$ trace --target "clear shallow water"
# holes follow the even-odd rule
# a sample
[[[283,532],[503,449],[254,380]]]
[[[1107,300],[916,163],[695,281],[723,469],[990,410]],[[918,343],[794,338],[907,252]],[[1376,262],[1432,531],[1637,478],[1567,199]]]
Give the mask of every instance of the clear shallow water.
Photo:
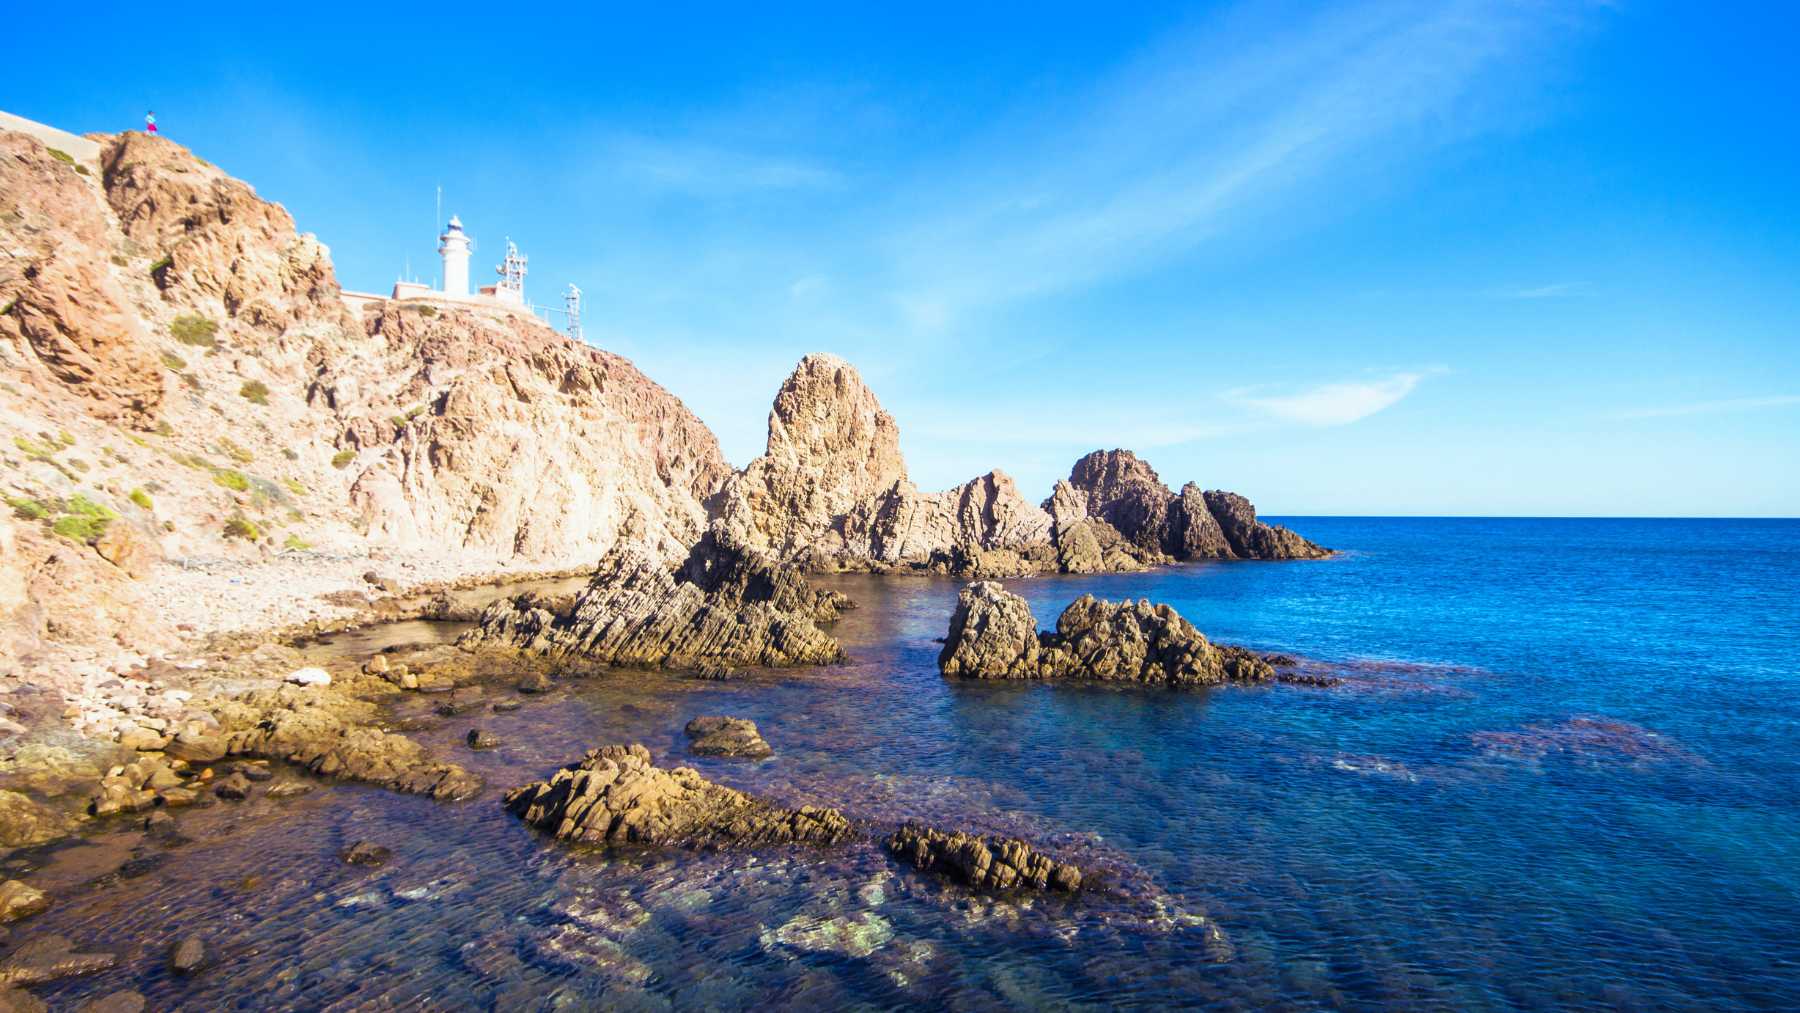
[[[484,774],[491,789],[474,802],[446,806],[355,787],[325,787],[295,802],[181,814],[190,844],[169,847],[122,832],[59,854],[33,876],[58,890],[59,905],[6,940],[53,930],[124,955],[120,970],[39,992],[59,1003],[131,985],[161,1008],[559,1007],[732,1008],[749,1005],[987,1008],[1086,1005],[1468,1009],[1769,1009],[1800,1003],[1800,522],[1295,519],[1307,536],[1351,551],[1326,563],[1202,565],[1140,575],[1016,581],[1044,624],[1081,592],[1168,601],[1213,637],[1319,658],[1350,680],[1342,688],[1183,691],[945,682],[933,665],[957,583],[845,577],[832,581],[862,604],[838,625],[854,664],[719,684],[631,672],[582,682],[513,714],[455,718],[418,735]],[[690,762],[718,780],[790,801],[825,802],[877,820],[915,814],[944,825],[1020,833],[1111,869],[1122,894],[1070,902],[986,903],[894,867],[872,848],[733,856],[612,856],[550,844],[503,814],[497,796],[602,742],[642,740],[664,761]],[[778,754],[760,765],[683,757],[680,726],[701,712],[753,717]],[[172,981],[160,966],[169,939],[189,929],[207,937],[221,963],[190,981]],[[142,875],[79,888],[108,850],[165,859]],[[392,846],[396,860],[378,871],[339,864],[335,851],[357,838]],[[504,748],[476,755],[453,743],[474,722],[500,734]]]

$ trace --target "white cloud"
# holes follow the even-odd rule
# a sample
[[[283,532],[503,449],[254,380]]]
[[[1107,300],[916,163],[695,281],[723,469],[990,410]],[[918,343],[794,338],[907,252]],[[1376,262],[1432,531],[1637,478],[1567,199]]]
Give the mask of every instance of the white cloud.
[[[1247,389],[1228,393],[1227,398],[1235,403],[1258,410],[1280,420],[1312,426],[1324,427],[1344,425],[1366,418],[1392,406],[1412,392],[1426,374],[1417,372],[1402,372],[1382,379],[1328,383],[1290,394],[1258,395]]]
[[[1624,419],[1639,419],[1750,411],[1760,409],[1800,405],[1800,395],[1774,395],[1772,396],[1746,397],[1689,403],[1682,405],[1646,409],[1621,413],[1618,417]]]

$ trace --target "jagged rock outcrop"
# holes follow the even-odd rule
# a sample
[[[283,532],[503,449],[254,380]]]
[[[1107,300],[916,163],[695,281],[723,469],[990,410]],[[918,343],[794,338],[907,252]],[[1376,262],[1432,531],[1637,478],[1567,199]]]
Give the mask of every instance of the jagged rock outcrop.
[[[849,603],[841,595],[812,588],[796,569],[735,545],[721,528],[699,543],[678,571],[636,548],[615,549],[602,559],[591,581],[566,612],[554,612],[530,595],[495,602],[483,612],[477,627],[460,641],[467,647],[495,646],[512,647],[557,658],[576,657],[602,664],[703,670],[725,666],[785,667],[836,662],[845,656],[839,643],[816,625],[832,619]]]
[[[944,492],[923,493],[907,477],[896,423],[851,366],[831,355],[808,355],[784,383],[770,414],[767,451],[726,483],[710,510],[744,544],[810,570],[926,571],[976,577],[1015,576],[1047,571],[1080,572],[1132,571],[1184,559],[1307,558],[1329,554],[1293,533],[1237,518],[1236,506],[1220,501],[1239,537],[1227,536],[1198,488],[1173,495],[1150,466],[1127,451],[1098,451],[1081,459],[1040,507],[1027,502],[1008,475],[998,470]]]
[[[1081,869],[1073,864],[1058,862],[1018,839],[993,836],[977,836],[962,832],[947,832],[908,823],[883,841],[885,848],[895,857],[923,871],[938,873],[981,892],[1002,892],[1024,889],[1076,892],[1082,887],[1084,877]]]
[[[1181,685],[1215,685],[1230,682],[1259,682],[1275,678],[1275,668],[1263,655],[1241,648],[1213,644],[1171,607],[1142,600],[1113,603],[1085,595],[1064,609],[1053,632],[1040,633],[1027,603],[995,582],[974,582],[962,589],[938,662],[945,675],[990,679],[1083,679]]]
[[[899,447],[899,428],[852,366],[833,355],[807,355],[781,387],[771,412],[766,453],[728,482],[714,503],[714,513],[744,545],[811,569],[921,569],[959,554],[969,558],[995,549],[1020,553],[1049,541],[1049,516],[1023,498],[1010,478],[998,470],[941,493],[921,493],[908,478]]]
[[[689,767],[657,768],[644,745],[610,745],[588,752],[582,761],[562,768],[547,781],[529,784],[509,792],[504,800],[509,812],[560,840],[599,844],[717,848],[799,844],[830,845],[849,839],[853,826],[837,810],[812,807],[787,809],[711,782]]]
[[[1202,491],[1192,482],[1184,486],[1179,495],[1172,494],[1153,469],[1129,450],[1092,451],[1076,462],[1066,483],[1061,481],[1044,505],[1056,521],[1060,539],[1084,518],[1102,521],[1114,528],[1133,548],[1120,551],[1118,556],[1135,556],[1138,563],[1202,559],[1256,559],[1275,560],[1324,558],[1332,553],[1285,528],[1270,526],[1258,520],[1248,500],[1232,492]],[[1092,555],[1084,552],[1079,561],[1087,561]]]

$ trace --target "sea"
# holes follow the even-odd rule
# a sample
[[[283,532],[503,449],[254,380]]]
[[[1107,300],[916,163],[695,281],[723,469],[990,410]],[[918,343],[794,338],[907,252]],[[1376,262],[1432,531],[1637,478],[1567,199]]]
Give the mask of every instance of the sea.
[[[834,628],[852,658],[845,665],[713,681],[624,670],[567,682],[515,712],[431,720],[429,699],[408,699],[394,717],[428,745],[483,775],[487,791],[452,805],[333,783],[291,801],[217,805],[179,813],[177,837],[124,826],[27,859],[58,901],[47,914],[13,926],[1,949],[49,931],[121,957],[114,970],[37,989],[56,1009],[130,987],[157,1009],[1005,1009],[1760,1010],[1800,1008],[1800,522],[1776,520],[1507,519],[1294,517],[1277,519],[1341,554],[1321,562],[1188,564],[1139,574],[1009,580],[1046,627],[1079,595],[1167,602],[1214,640],[1289,654],[1340,684],[1181,689],[946,680],[934,665],[960,583],[931,578],[828,577],[858,603]],[[896,864],[874,844],[737,853],[615,852],[555,843],[506,814],[500,796],[601,744],[633,741],[719,781],[787,803],[828,804],[878,827],[904,820],[1019,837],[1094,869],[1097,889],[1075,896],[983,897]],[[702,713],[753,718],[776,754],[761,762],[687,756],[681,727]],[[167,969],[168,946],[187,933],[204,938],[212,963],[189,977]],[[391,848],[381,868],[345,865],[338,852],[358,840]],[[457,743],[476,724],[500,737],[500,749],[475,753]],[[376,642],[353,634],[334,645],[348,657]]]

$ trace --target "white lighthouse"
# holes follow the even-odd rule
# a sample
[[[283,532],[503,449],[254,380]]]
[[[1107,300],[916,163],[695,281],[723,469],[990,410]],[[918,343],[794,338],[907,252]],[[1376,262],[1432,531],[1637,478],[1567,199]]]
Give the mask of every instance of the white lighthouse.
[[[439,251],[443,260],[443,294],[453,297],[467,297],[469,293],[469,259],[472,245],[458,217],[453,215],[440,239]]]

